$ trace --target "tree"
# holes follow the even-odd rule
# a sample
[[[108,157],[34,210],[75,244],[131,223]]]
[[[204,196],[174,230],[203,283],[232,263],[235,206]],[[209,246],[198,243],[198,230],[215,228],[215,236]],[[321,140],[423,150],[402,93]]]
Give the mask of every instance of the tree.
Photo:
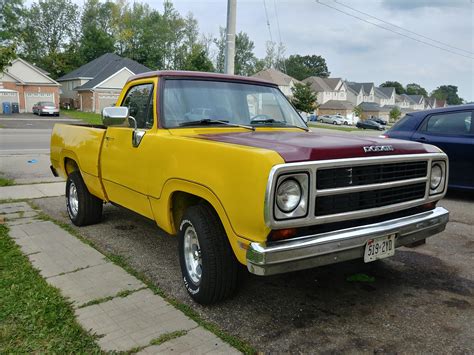
[[[7,2],[3,1],[0,6],[1,10],[0,21],[0,72],[2,72],[5,67],[9,66],[16,56],[17,49],[20,43],[24,25],[23,27],[22,17],[24,14],[25,8],[24,10],[23,0],[8,0]]]
[[[402,84],[397,81],[386,81],[379,86],[384,87],[394,87],[396,92],[396,94],[400,95],[406,93],[405,89]]]
[[[360,106],[359,104],[359,106],[355,106],[353,110],[353,114],[354,113],[356,117],[362,117],[363,110]]]
[[[406,94],[411,95],[422,95],[426,97],[428,96],[426,89],[425,89],[418,84],[415,83],[411,83],[406,85],[406,91],[405,89]]]
[[[291,88],[293,97],[292,95],[291,101],[297,110],[308,113],[313,111],[315,109],[316,99],[316,95],[311,89],[309,84],[304,84],[296,83],[294,87]]]
[[[391,121],[396,121],[400,118],[401,114],[401,113],[400,109],[396,106],[390,110],[389,115]]]
[[[16,46],[14,45],[8,45],[10,46],[0,47],[0,73],[4,71],[4,69],[10,65],[12,61],[16,58]]]
[[[86,63],[106,53],[113,52],[115,51],[115,37],[113,31],[113,26],[112,21],[115,4],[109,1],[102,3],[98,0],[88,0],[85,5],[81,19],[80,56],[83,62]]]
[[[208,57],[205,49],[203,45],[196,44],[193,48],[190,54],[187,56],[185,65],[183,69],[185,70],[210,72],[214,71],[214,67],[211,61]]]
[[[78,18],[78,7],[69,0],[43,0],[38,3],[34,3],[26,14],[25,29],[22,38],[22,54],[27,60],[40,66],[49,72],[53,78],[55,78],[65,73],[68,69],[67,57],[63,56],[64,51],[73,44],[78,42],[77,36]]]
[[[457,91],[458,91],[458,87],[453,85],[442,85],[432,92],[431,95],[433,97],[440,100],[446,100],[447,104],[452,105],[457,105],[462,104],[464,100],[458,96]]]
[[[286,73],[291,76],[298,80],[302,80],[311,76],[329,77],[330,73],[327,66],[325,59],[323,57],[316,55],[308,55],[304,56],[296,55],[291,55],[285,62],[286,69]]]
[[[257,60],[253,52],[254,48],[254,42],[250,40],[249,36],[244,32],[240,31],[236,36],[235,45],[235,63],[234,61],[235,74],[240,75],[252,75],[256,72],[255,68]],[[216,71],[223,73],[225,64],[225,49],[226,37],[225,28],[220,27],[220,36],[214,39],[214,42],[217,48]]]

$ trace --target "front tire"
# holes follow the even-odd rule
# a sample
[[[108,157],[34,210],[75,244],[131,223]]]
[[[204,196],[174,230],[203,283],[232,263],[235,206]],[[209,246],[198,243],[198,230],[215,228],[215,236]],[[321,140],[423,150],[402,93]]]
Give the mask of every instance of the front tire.
[[[179,240],[178,247],[180,263],[184,285],[190,295],[198,304],[213,304],[230,297],[237,291],[239,266],[228,240],[226,233],[218,216],[211,206],[204,204],[189,207],[181,220],[179,228]]]
[[[86,185],[85,184],[79,171],[73,171],[68,177],[66,184],[66,205],[69,217],[74,225],[79,226],[84,226],[100,222],[102,215],[103,201],[89,193]]]

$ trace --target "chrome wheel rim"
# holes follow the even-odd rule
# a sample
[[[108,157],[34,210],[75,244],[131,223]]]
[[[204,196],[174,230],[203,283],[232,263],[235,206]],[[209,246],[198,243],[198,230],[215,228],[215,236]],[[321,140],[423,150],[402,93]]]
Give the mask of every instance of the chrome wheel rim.
[[[187,272],[189,276],[194,284],[199,285],[202,275],[202,264],[201,251],[198,238],[195,230],[193,226],[188,226],[184,234],[184,258],[186,266]]]
[[[69,193],[68,198],[69,210],[72,216],[74,217],[78,214],[79,204],[78,198],[77,189],[74,183],[72,181],[69,187]]]

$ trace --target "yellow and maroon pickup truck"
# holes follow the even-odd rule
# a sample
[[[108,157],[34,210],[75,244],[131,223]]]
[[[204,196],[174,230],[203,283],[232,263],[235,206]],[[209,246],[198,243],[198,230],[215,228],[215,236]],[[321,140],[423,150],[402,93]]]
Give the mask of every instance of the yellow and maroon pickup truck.
[[[237,289],[241,263],[253,274],[268,275],[304,269],[359,258],[368,262],[393,255],[396,247],[424,242],[426,238],[444,230],[450,213],[436,204],[446,193],[448,166],[447,156],[434,146],[409,141],[310,132],[298,113],[274,84],[252,78],[193,72],[161,71],[142,74],[129,79],[115,106],[103,109],[103,125],[95,126],[56,124],[51,137],[52,173],[66,177],[66,205],[71,221],[79,226],[100,222],[104,202],[125,207],[155,221],[160,228],[179,238],[179,256],[184,284],[190,295],[198,302],[205,304],[215,303],[232,295]]]

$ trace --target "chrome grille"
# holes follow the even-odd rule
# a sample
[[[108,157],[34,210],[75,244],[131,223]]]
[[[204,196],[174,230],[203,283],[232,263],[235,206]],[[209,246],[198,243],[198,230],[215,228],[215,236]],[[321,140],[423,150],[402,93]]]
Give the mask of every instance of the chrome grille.
[[[423,198],[425,195],[426,183],[413,184],[413,185],[393,187],[377,190],[373,190],[317,197],[316,203],[315,216],[322,216],[353,211],[357,211],[395,204]]]
[[[427,175],[427,161],[415,161],[409,162],[383,164],[379,164],[363,166],[345,167],[337,168],[319,169],[316,178],[316,187],[318,190],[331,188],[335,188],[373,184],[377,184],[394,181],[423,177]]]

